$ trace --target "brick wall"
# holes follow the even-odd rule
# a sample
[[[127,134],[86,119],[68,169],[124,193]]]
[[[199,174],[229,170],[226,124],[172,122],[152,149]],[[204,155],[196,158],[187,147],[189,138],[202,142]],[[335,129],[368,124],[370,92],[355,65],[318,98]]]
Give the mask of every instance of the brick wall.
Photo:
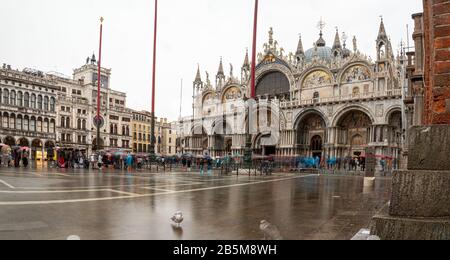
[[[424,21],[425,43],[425,99],[424,120],[425,124],[450,124],[450,0],[423,0],[424,4]]]

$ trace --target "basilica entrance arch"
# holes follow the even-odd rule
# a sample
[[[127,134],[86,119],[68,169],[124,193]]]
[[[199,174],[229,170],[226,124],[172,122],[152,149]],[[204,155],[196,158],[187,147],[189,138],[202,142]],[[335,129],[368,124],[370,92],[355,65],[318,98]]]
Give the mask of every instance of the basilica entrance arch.
[[[228,123],[224,120],[220,120],[215,122],[213,126],[211,140],[210,138],[211,143],[209,144],[211,147],[211,155],[214,156],[224,157],[231,152],[232,142],[232,129]],[[206,145],[208,146],[208,142]]]
[[[253,144],[253,149],[254,153],[260,155],[269,156],[276,155],[276,150],[277,142],[276,137],[268,133],[262,134],[264,133],[259,133],[255,138]]]
[[[313,157],[322,157],[323,145],[323,140],[321,136],[320,135],[316,135],[311,139],[311,143],[310,147],[312,154]]]
[[[323,117],[319,112],[315,111],[311,111],[302,117],[298,121],[296,128],[297,134],[297,141],[296,145],[297,149],[297,153],[303,156],[312,157],[322,157],[324,154],[323,144],[326,139],[326,123]]]
[[[358,157],[364,155],[367,147],[370,141],[370,129],[373,123],[369,116],[364,112],[360,110],[350,110],[343,114],[338,121],[337,125],[338,129],[337,142],[339,146],[340,150],[340,157]]]
[[[226,154],[228,154],[232,152],[232,140],[233,139],[229,138],[225,140],[225,150]]]
[[[247,115],[245,125],[250,120],[250,131],[253,135],[252,136],[252,145],[254,153],[262,155],[277,155],[277,147],[280,141],[280,118],[283,118],[284,115],[278,110],[278,107],[270,105],[270,102],[260,101],[256,109],[251,112],[252,116],[251,119]]]
[[[209,143],[208,136],[207,132],[203,126],[197,126],[193,128],[192,132],[192,136],[191,140],[190,140],[193,154],[198,155],[203,155],[204,152],[208,150]]]

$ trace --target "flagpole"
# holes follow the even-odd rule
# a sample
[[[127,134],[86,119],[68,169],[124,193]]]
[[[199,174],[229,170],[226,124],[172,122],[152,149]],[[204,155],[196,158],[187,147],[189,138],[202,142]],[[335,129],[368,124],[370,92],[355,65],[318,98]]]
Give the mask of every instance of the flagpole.
[[[245,151],[244,160],[248,166],[249,170],[250,175],[252,164],[252,156],[253,152],[251,146],[252,146],[250,122],[250,112],[251,110],[250,105],[256,96],[256,77],[255,73],[256,69],[256,53],[257,33],[258,15],[258,11],[259,1],[255,0],[254,17],[253,31],[252,54],[251,75],[250,94],[250,98],[246,100],[251,102],[247,102],[247,122],[246,126],[247,130],[246,143]]]
[[[155,132],[155,102],[156,70],[156,66],[157,34],[157,26],[158,4],[158,0],[155,0],[155,4],[154,27],[154,36],[153,57],[153,68],[152,75],[153,73],[152,80],[152,100],[151,109],[152,107],[151,114],[151,142],[150,151],[149,151],[152,156],[155,155],[155,145],[156,141]]]
[[[258,9],[259,1],[255,0],[254,20],[253,35],[252,53],[251,78],[251,98],[254,99],[256,95],[256,77],[255,73],[256,67],[256,60],[257,36],[258,16]]]
[[[182,109],[183,93],[183,79],[181,79],[180,95],[180,107],[179,120],[181,120],[182,116]]]
[[[100,115],[101,89],[101,69],[102,49],[102,43],[103,23],[104,20],[102,16],[100,19],[100,34],[99,53],[98,66],[97,87],[97,116],[95,122],[96,120],[97,128],[97,151],[101,150],[100,144],[101,144],[100,138],[101,119]]]

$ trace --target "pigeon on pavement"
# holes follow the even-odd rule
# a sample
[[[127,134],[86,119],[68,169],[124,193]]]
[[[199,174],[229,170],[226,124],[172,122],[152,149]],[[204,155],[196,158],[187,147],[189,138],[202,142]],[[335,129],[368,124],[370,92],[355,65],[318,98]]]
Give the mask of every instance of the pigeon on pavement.
[[[272,224],[265,220],[262,220],[260,224],[260,230],[263,232],[265,241],[266,240],[283,240],[283,239],[279,230],[276,226]]]
[[[184,219],[182,212],[178,211],[178,213],[177,211],[171,219],[176,225],[177,223],[177,226],[180,226]]]

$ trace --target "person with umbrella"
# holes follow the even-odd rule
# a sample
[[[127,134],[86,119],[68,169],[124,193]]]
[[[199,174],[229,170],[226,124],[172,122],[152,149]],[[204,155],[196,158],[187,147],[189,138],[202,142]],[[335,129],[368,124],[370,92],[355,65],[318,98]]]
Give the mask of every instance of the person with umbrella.
[[[28,159],[29,155],[28,152],[28,148],[26,147],[22,147],[21,149],[22,153],[21,158],[23,167],[26,168],[28,167],[28,162],[29,164]]]
[[[384,173],[386,169],[386,162],[385,157],[382,157],[380,161],[381,169],[382,167],[382,172]]]
[[[21,160],[19,153],[20,155],[20,147],[16,146],[15,146],[13,147],[12,148],[12,159],[14,163],[14,167],[17,168],[20,166],[20,158]]]
[[[187,168],[188,172],[191,172],[192,162],[192,158],[188,158],[187,161]]]
[[[128,153],[126,160],[127,167],[128,171],[131,171],[132,169],[133,162],[133,158],[131,154],[132,153]]]
[[[53,148],[48,148],[47,151],[47,160],[49,164],[49,167],[52,168],[54,167],[54,162],[55,152]]]
[[[207,155],[206,157],[206,161],[207,165],[208,176],[212,176],[212,161],[213,161],[211,157]]]
[[[64,154],[62,153],[60,157],[59,155],[58,162],[58,167],[61,168],[67,168],[67,166]]]
[[[187,160],[186,157],[182,157],[182,167],[183,171],[186,171]]]
[[[103,157],[101,153],[99,153],[98,156],[97,165],[99,170],[102,170],[103,161]]]
[[[3,145],[1,150],[3,158],[3,162],[6,167],[8,167],[10,166],[11,156],[11,147],[7,145]]]

